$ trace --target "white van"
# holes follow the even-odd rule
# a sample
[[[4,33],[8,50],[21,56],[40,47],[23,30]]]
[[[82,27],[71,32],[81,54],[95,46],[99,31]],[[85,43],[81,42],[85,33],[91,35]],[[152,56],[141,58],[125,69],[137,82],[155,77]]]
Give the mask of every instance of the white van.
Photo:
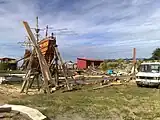
[[[137,86],[147,86],[145,85],[150,86],[155,86],[159,88],[160,88],[160,62],[155,62],[153,63],[143,63],[139,66],[138,71],[138,73],[136,75],[136,80]]]

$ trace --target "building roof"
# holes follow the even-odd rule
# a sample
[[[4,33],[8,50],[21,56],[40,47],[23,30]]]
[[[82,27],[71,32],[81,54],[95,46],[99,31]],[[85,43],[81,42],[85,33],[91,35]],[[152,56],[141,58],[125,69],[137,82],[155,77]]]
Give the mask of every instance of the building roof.
[[[105,60],[93,59],[81,58],[76,58],[80,60],[93,61],[98,61],[103,62]]]
[[[153,64],[160,64],[160,62],[143,62],[145,63],[141,63],[141,65],[145,65],[148,64],[146,65]]]
[[[0,58],[0,60],[8,59],[11,60],[17,60],[13,58],[3,57],[5,58]]]

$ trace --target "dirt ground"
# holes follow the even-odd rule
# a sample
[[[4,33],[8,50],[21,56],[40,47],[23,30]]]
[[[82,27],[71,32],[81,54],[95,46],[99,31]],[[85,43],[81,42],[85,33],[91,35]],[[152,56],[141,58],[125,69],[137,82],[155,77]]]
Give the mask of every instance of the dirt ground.
[[[16,85],[0,85],[0,104],[4,104],[13,99],[20,98],[21,96],[19,92],[20,90],[20,86]]]
[[[20,93],[21,89],[21,84],[12,84],[14,85],[7,84],[3,84],[1,85],[0,86],[0,105],[8,103],[9,101],[16,100],[20,100],[18,99],[22,100],[24,97],[29,96],[25,94],[27,93]],[[29,90],[29,95],[39,94],[43,91],[38,92],[38,91],[39,90],[35,89],[30,90],[32,89]]]
[[[23,99],[23,96],[25,96],[25,93],[21,94],[23,93],[20,94],[20,88],[21,88],[20,84],[18,85],[9,85],[5,84],[7,85],[0,85],[0,105],[7,104],[9,101]],[[0,120],[32,120],[27,116],[22,114],[22,113],[14,111],[12,111],[8,113],[4,112],[0,113]]]

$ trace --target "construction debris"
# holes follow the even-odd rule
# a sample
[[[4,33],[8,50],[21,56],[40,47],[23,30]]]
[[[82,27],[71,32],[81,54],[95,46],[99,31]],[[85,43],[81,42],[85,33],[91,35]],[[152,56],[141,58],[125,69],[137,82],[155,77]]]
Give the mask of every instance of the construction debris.
[[[39,40],[39,31],[38,24],[36,30],[35,28],[36,34],[36,39],[32,32],[30,27],[27,22],[23,21],[24,26],[27,32],[29,37],[28,38],[30,43],[32,47],[30,50],[25,50],[24,61],[22,68],[26,73],[24,79],[22,86],[21,91],[22,92],[28,93],[28,90],[34,86],[36,83],[36,88],[37,88],[39,92],[41,88],[46,93],[52,93],[62,88],[67,88],[69,92],[73,90],[74,85],[80,85],[97,84],[97,83],[103,86],[105,85],[110,86],[113,81],[114,81],[118,82],[119,78],[118,77],[124,76],[128,76],[128,70],[126,70],[127,66],[124,62],[124,64],[118,64],[116,63],[118,66],[114,68],[113,66],[114,72],[111,74],[106,73],[100,69],[99,64],[92,64],[87,67],[86,70],[71,70],[74,69],[74,63],[72,62],[66,63],[68,62],[63,62],[63,60],[58,49],[57,43],[56,42],[56,38],[53,33],[49,37],[48,34],[48,26],[46,29],[46,36],[41,40]],[[0,83],[2,83],[4,78],[0,78]],[[37,25],[38,23],[38,17],[37,19]],[[104,61],[99,61],[99,63],[100,63]],[[125,69],[123,70],[123,72],[121,68]]]
[[[84,72],[88,75],[102,75],[103,74],[100,69],[99,71],[99,68],[94,66],[91,66]]]
[[[5,77],[0,77],[0,84],[1,84],[6,80]]]
[[[122,83],[116,82],[118,83],[114,82],[112,83],[108,83],[110,84],[100,86],[92,89],[95,90],[107,87],[112,86],[122,85]]]

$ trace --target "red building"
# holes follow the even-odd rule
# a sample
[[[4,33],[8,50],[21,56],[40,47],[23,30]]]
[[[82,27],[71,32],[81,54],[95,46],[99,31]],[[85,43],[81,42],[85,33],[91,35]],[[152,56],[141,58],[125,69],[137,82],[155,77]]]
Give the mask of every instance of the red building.
[[[97,60],[91,59],[81,58],[77,58],[77,68],[80,69],[86,69],[90,66],[98,66],[105,60]]]

